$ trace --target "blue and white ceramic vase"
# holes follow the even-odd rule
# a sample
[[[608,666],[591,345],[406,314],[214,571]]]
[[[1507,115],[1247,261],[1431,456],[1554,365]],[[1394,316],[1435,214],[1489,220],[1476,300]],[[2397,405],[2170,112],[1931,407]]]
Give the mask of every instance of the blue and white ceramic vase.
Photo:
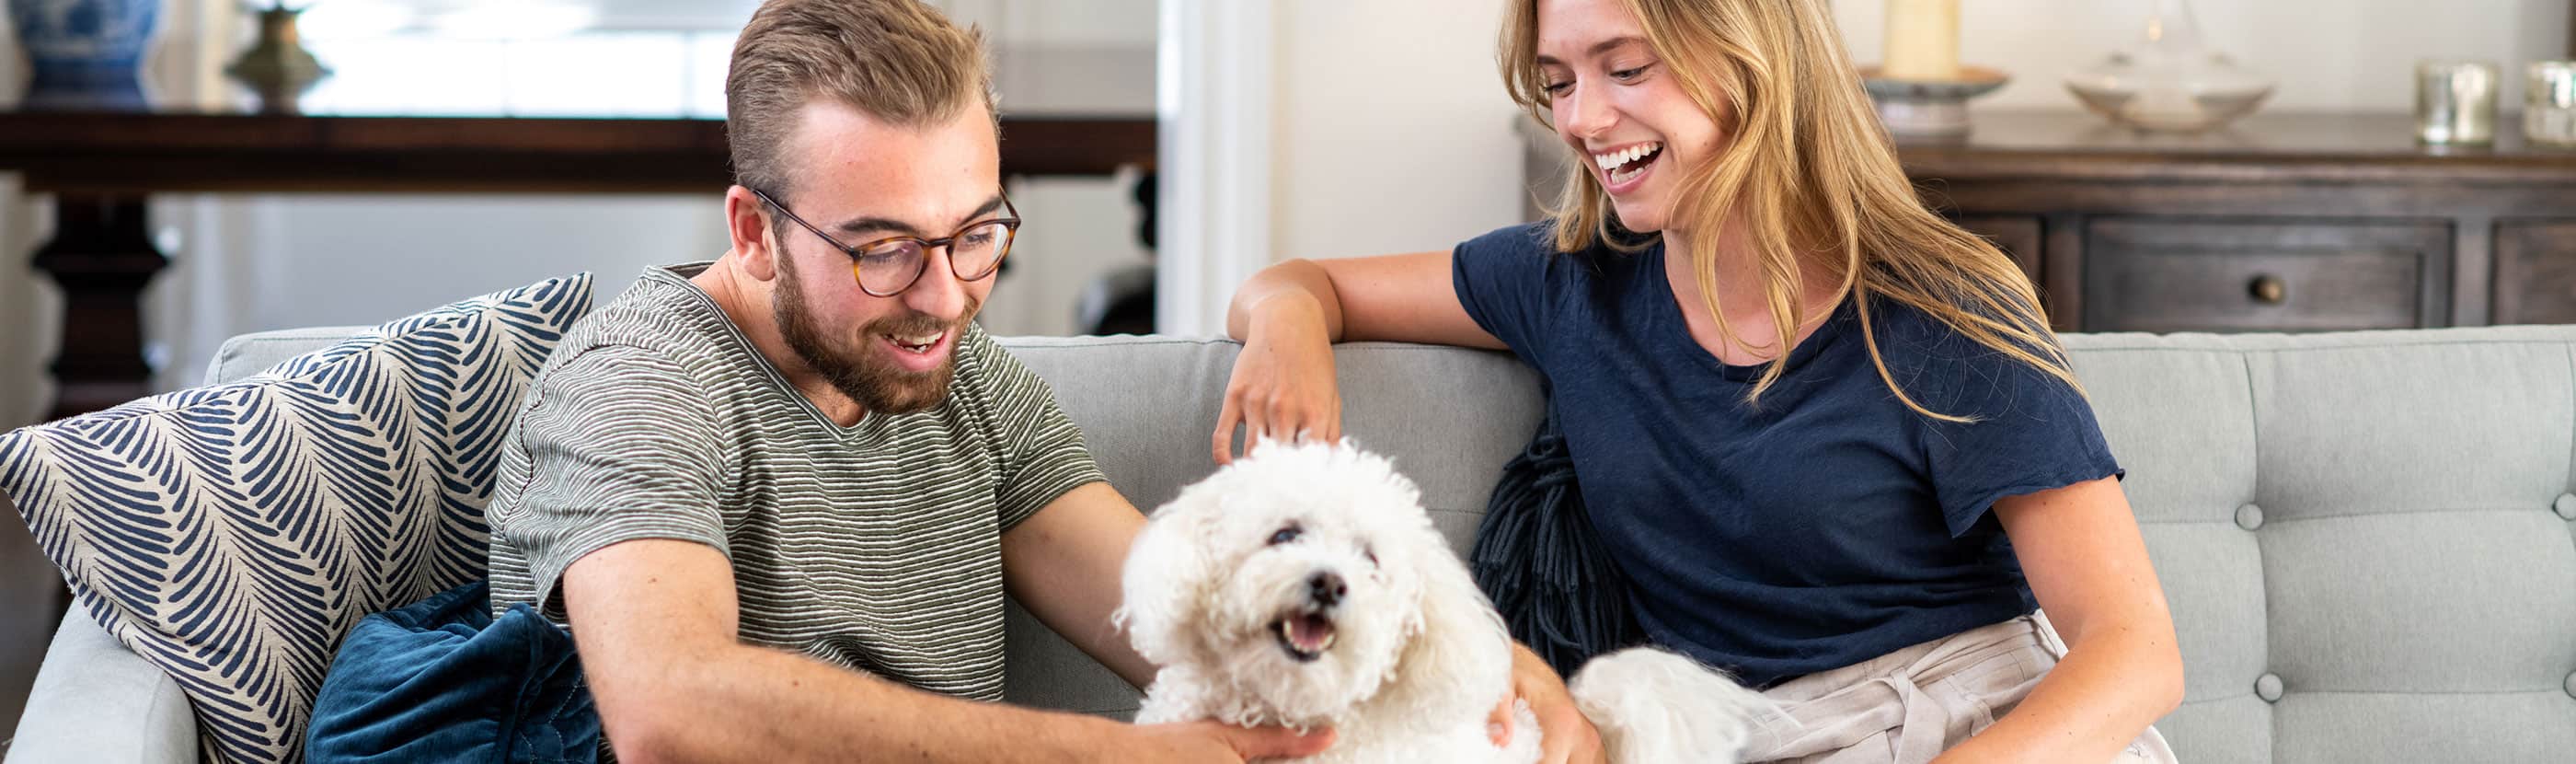
[[[140,107],[145,102],[138,71],[161,11],[162,0],[7,0],[9,13],[32,69],[26,101],[29,106]]]

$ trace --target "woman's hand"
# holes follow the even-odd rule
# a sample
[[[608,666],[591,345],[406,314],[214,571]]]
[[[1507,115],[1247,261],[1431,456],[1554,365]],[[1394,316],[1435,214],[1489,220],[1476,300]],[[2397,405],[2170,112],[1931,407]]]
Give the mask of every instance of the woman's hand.
[[[1489,717],[1489,731],[1496,747],[1507,746],[1512,736],[1527,732],[1512,729],[1514,701],[1526,701],[1539,721],[1542,764],[1606,764],[1607,758],[1596,728],[1580,711],[1571,697],[1562,678],[1540,658],[1523,645],[1514,643],[1513,691],[1504,698]]]
[[[1262,439],[1290,442],[1309,440],[1332,442],[1341,438],[1341,401],[1338,394],[1330,336],[1320,303],[1310,294],[1292,291],[1275,294],[1251,307],[1244,343],[1231,373],[1212,440],[1212,452],[1217,464],[1229,464],[1234,456],[1232,447],[1238,424],[1242,427],[1246,454]]]
[[[1247,451],[1261,441],[1340,440],[1343,434],[1332,344],[1339,341],[1391,341],[1502,349],[1503,342],[1485,331],[1466,312],[1454,291],[1449,252],[1434,252],[1323,260],[1291,260],[1268,267],[1246,282],[1228,305],[1227,332],[1245,343],[1235,363],[1212,439],[1212,453],[1217,464],[1231,463],[1237,426],[1241,426]]]

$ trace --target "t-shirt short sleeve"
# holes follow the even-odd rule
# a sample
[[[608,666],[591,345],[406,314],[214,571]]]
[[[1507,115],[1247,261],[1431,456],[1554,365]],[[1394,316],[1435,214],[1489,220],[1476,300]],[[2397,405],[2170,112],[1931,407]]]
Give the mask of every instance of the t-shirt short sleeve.
[[[730,557],[717,496],[724,462],[715,414],[702,391],[677,365],[641,347],[610,345],[583,349],[537,380],[522,411],[519,433],[529,458],[527,484],[517,500],[492,516],[494,534],[506,536],[525,558],[540,608],[552,617],[563,617],[557,582],[565,570],[583,556],[613,544],[639,539],[671,539],[705,544]]]
[[[979,328],[969,330],[960,348],[973,355],[983,396],[987,397],[994,427],[998,472],[998,511],[1002,530],[1009,530],[1067,492],[1089,483],[1106,481],[1084,443],[1081,432],[1062,411],[1047,384]]]
[[[1550,295],[1556,292],[1548,282],[1553,267],[1562,267],[1562,259],[1552,251],[1552,228],[1544,222],[1500,228],[1457,245],[1452,252],[1452,280],[1457,299],[1470,317],[1484,330],[1498,338],[1531,365],[1539,367],[1543,349],[1543,332],[1549,318]]]
[[[1909,390],[1936,413],[1974,418],[1966,424],[1925,419],[1925,462],[1949,532],[1964,535],[1986,515],[1997,500],[2125,474],[2109,450],[2090,404],[2079,389],[2034,366],[1953,335],[1931,353],[1919,384]]]

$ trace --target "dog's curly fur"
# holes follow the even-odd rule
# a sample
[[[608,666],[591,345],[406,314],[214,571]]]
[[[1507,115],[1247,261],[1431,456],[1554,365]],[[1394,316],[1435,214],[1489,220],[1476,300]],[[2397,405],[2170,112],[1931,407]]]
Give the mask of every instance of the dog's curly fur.
[[[1139,723],[1211,719],[1242,725],[1330,726],[1339,733],[1335,747],[1305,762],[1533,762],[1539,754],[1536,719],[1521,705],[1508,750],[1492,745],[1485,725],[1492,708],[1510,691],[1512,656],[1507,628],[1421,508],[1418,489],[1383,458],[1340,444],[1264,445],[1159,508],[1127,559],[1120,621],[1140,655],[1162,668],[1138,714]],[[1677,654],[1633,648],[1594,660],[1569,683],[1578,705],[1600,730],[1615,762],[1733,762],[1766,702],[1759,696]]]

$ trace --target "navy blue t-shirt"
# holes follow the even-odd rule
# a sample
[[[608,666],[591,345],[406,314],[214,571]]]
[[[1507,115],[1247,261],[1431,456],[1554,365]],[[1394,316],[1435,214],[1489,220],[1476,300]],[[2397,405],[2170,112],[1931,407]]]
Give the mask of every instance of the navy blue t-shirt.
[[[1633,610],[1653,642],[1730,671],[1756,688],[1864,661],[1897,649],[2032,612],[2035,603],[2009,541],[1988,509],[1998,499],[2121,474],[2082,395],[2054,377],[1964,338],[1920,312],[1884,299],[1871,303],[1876,340],[1891,372],[1911,397],[1936,412],[1977,417],[1971,424],[1942,423],[1906,408],[1875,370],[1850,299],[1788,355],[1783,375],[1751,408],[1743,400],[1762,368],[1724,364],[1693,341],[1665,273],[1663,249],[1554,254],[1545,223],[1501,229],[1460,244],[1453,253],[1453,285],[1469,316],[1545,376],[1590,516],[1607,551],[1631,579]]]

